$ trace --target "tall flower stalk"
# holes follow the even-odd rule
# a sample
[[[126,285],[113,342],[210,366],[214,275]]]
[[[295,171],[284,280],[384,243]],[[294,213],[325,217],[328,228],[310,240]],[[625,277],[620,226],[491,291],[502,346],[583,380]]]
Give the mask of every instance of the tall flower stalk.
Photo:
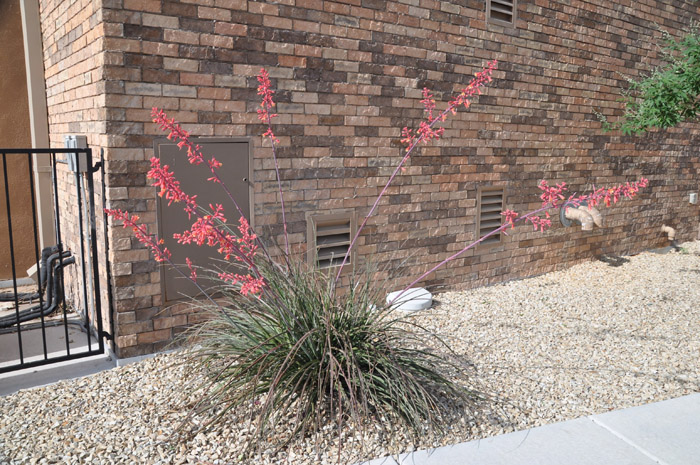
[[[285,244],[285,257],[289,257],[289,245],[285,207],[278,162],[276,146],[279,142],[272,129],[271,119],[278,116],[272,112],[275,103],[273,99],[274,91],[271,90],[271,83],[269,79],[269,75],[265,69],[261,69],[258,79],[259,84],[258,91],[258,95],[262,96],[261,107],[257,110],[259,119],[267,125],[267,129],[263,136],[269,140],[271,145],[274,163],[281,209]]]
[[[423,103],[425,110],[426,118],[415,132],[407,127],[402,130],[402,142],[407,145],[404,156],[395,169],[357,230],[339,267],[334,281],[337,283],[345,265],[357,240],[369,219],[374,213],[378,206],[381,199],[394,179],[402,170],[404,165],[420,143],[427,143],[434,139],[438,139],[444,134],[444,127],[435,128],[439,122],[444,122],[450,114],[454,115],[460,107],[469,108],[471,103],[470,99],[475,95],[481,95],[483,86],[492,81],[492,73],[498,64],[495,60],[488,63],[482,71],[476,74],[475,78],[454,98],[450,102],[447,108],[435,116],[436,105],[433,96],[427,88],[423,88]]]
[[[585,203],[591,207],[597,206],[601,202],[608,206],[619,201],[623,197],[630,199],[634,198],[640,189],[648,186],[648,179],[642,178],[638,181],[618,185],[611,188],[594,188],[593,192],[586,195],[572,195],[562,204],[565,199],[563,193],[568,190],[565,183],[550,187],[546,181],[541,181],[538,187],[543,191],[541,195],[542,207],[521,216],[515,211],[508,209],[501,213],[504,218],[504,223],[499,227],[486,234],[443,260],[415,279],[402,290],[395,297],[388,305],[392,306],[395,302],[400,302],[400,298],[411,288],[435,271],[463,254],[488,238],[501,232],[507,235],[506,229],[515,227],[515,223],[528,220],[533,226],[535,231],[539,230],[543,232],[552,225],[548,211],[555,208],[562,208],[577,207]],[[541,213],[545,213],[545,217],[540,217]]]

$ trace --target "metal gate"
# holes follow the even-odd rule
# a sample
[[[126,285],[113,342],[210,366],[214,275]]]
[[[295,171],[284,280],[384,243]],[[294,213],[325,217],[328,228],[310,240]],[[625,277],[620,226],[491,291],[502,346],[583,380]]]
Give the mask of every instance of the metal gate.
[[[0,224],[0,259],[0,297],[0,373],[86,357],[104,353],[104,337],[109,336],[103,331],[93,175],[101,166],[101,162],[94,167],[91,148],[65,149],[0,149]]]

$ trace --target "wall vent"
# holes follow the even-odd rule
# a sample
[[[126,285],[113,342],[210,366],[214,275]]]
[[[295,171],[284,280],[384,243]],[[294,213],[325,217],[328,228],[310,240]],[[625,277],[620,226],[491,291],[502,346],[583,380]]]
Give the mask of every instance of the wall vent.
[[[502,225],[503,216],[500,214],[504,209],[504,192],[503,188],[486,187],[477,189],[477,239],[482,237]],[[479,245],[490,245],[499,244],[502,240],[503,232],[493,235],[481,242]]]
[[[308,262],[321,269],[331,268],[340,265],[348,251],[352,239],[356,230],[355,215],[351,212],[342,212],[333,214],[307,214],[307,241],[308,247],[307,254]],[[354,251],[347,260],[346,265],[352,263]]]
[[[498,24],[511,26],[515,24],[517,7],[517,0],[487,0],[487,11],[488,21]]]

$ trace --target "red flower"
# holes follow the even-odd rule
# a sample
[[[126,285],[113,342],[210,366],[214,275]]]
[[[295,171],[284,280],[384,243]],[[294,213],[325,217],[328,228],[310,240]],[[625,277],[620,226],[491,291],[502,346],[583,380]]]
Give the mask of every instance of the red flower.
[[[433,126],[428,122],[422,121],[419,128],[417,132],[420,135],[419,140],[424,143],[428,143],[433,139],[438,139],[442,136],[444,132],[444,128],[433,129]]]
[[[527,218],[533,225],[536,232],[539,228],[539,230],[543,232],[543,231],[551,226],[551,220],[537,216],[531,216]]]
[[[186,131],[173,119],[168,119],[164,111],[154,107],[151,113],[153,120],[161,130],[169,132],[168,139],[173,140],[178,140],[177,144],[180,149],[186,146],[189,164],[198,165],[206,162],[211,171],[215,176],[209,180],[220,181],[215,171],[222,166],[215,158],[206,159],[202,153],[201,148],[198,144],[194,144],[190,138],[190,134]]]
[[[406,152],[411,152],[418,142],[427,143],[434,139],[439,139],[444,133],[444,127],[434,128],[438,122],[445,121],[448,113],[455,114],[458,107],[462,105],[468,108],[470,103],[469,98],[476,94],[480,94],[483,86],[492,80],[491,75],[497,64],[495,60],[488,63],[486,68],[476,74],[474,79],[450,102],[446,110],[435,116],[436,105],[433,95],[428,88],[424,88],[422,92],[423,98],[421,102],[424,106],[426,115],[426,119],[420,123],[419,127],[415,134],[405,126],[403,130],[401,142],[407,146]]]
[[[197,278],[197,276],[196,269],[194,268],[192,263],[190,259],[187,256],[186,261],[186,263],[190,271],[190,278],[194,281],[196,282]]]
[[[514,211],[507,209],[509,210],[506,210],[501,213],[505,218],[504,217],[505,222],[510,224],[512,230],[514,227],[514,222],[518,215],[518,213]]]
[[[563,192],[567,190],[566,183],[557,184],[557,186],[549,186],[546,180],[542,180],[538,186],[543,192],[540,197],[542,201],[542,205],[545,206],[549,204],[553,207],[555,207],[559,204],[560,200],[564,200]]]
[[[636,195],[640,189],[648,186],[648,178],[641,178],[640,180],[632,183],[627,182],[627,183],[607,188],[600,188],[596,189],[590,194],[586,196],[581,196],[574,199],[572,203],[586,201],[591,206],[596,206],[602,201],[607,206],[608,206],[619,201],[621,197],[629,198],[630,199],[636,196]]]
[[[247,258],[252,261],[258,247],[255,242],[257,237],[257,235],[252,232],[249,224],[246,218],[240,216],[239,221],[240,224],[238,228],[241,236],[238,240],[239,245],[240,249]]]
[[[462,105],[467,109],[470,105],[470,101],[469,99],[475,95],[481,94],[481,87],[492,81],[492,73],[497,65],[497,61],[493,60],[487,64],[486,68],[476,74],[474,79],[450,102],[449,110],[454,114],[457,108]]]
[[[257,78],[259,83],[260,83],[257,90],[257,95],[262,96],[260,107],[257,111],[259,120],[268,125],[267,131],[263,134],[263,138],[268,137],[274,143],[279,143],[274,134],[271,127],[271,119],[279,115],[272,113],[272,110],[275,105],[273,98],[274,92],[271,88],[271,84],[268,72],[263,68]]]
[[[155,260],[159,262],[166,261],[170,261],[171,255],[170,251],[163,245],[163,240],[156,240],[153,235],[148,233],[145,226],[137,223],[140,217],[134,215],[130,215],[128,212],[116,209],[105,209],[105,213],[116,220],[123,221],[123,228],[130,227],[138,240],[151,249]]]
[[[169,131],[167,138],[170,140],[177,140],[177,146],[181,149],[187,146],[187,153],[189,162],[194,165],[199,165],[205,161],[201,151],[201,147],[192,143],[190,139],[190,134],[186,131],[173,119],[168,119],[163,110],[153,107],[151,114],[154,123],[158,124],[159,128],[164,131]]]
[[[407,127],[404,127],[402,131],[402,137],[401,142],[407,146],[406,151],[410,151],[415,142],[416,137],[412,132],[412,130]]]
[[[219,278],[233,285],[240,283],[241,288],[240,291],[242,295],[257,294],[261,292],[265,284],[263,279],[254,277],[250,275],[243,275],[232,273],[218,273]]]
[[[180,183],[175,179],[174,175],[170,170],[168,165],[161,165],[160,160],[156,157],[151,157],[151,168],[146,176],[154,181],[152,185],[160,189],[158,195],[167,199],[169,205],[175,202],[181,202],[185,203],[184,209],[190,216],[196,213],[197,209],[196,196],[190,196],[184,193],[180,187]]]
[[[426,119],[429,121],[433,121],[433,112],[436,107],[435,101],[429,89],[426,86],[423,90],[423,100],[421,100],[425,108],[427,115]]]

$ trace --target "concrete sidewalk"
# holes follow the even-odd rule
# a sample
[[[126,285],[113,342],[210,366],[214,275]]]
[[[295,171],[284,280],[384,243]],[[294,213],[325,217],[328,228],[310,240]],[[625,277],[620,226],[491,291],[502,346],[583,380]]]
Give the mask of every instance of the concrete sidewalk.
[[[400,455],[398,463],[395,458],[381,458],[366,462],[362,465],[608,465],[700,465],[700,392],[684,397],[628,409],[591,416],[485,439],[440,448]]]

